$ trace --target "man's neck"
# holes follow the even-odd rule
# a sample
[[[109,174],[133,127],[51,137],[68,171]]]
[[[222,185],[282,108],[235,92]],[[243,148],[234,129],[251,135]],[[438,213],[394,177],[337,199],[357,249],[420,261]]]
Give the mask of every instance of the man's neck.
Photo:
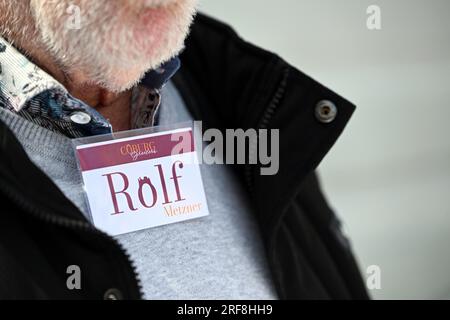
[[[115,132],[130,129],[131,113],[130,115],[131,95],[131,90],[120,93],[111,92],[97,85],[91,84],[88,78],[85,77],[84,74],[76,72],[66,73],[59,67],[58,63],[51,58],[45,51],[32,48],[24,50],[29,53],[30,58],[33,62],[52,76],[66,88],[72,95],[94,108],[104,116],[111,124]]]

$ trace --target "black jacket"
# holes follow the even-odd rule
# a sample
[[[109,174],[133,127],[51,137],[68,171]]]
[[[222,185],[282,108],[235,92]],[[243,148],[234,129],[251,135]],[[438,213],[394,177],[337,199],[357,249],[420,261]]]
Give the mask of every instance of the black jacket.
[[[243,41],[228,26],[198,14],[181,58],[182,66],[174,80],[194,117],[203,121],[203,128],[280,128],[280,169],[277,175],[263,176],[259,174],[259,166],[236,166],[236,170],[246,185],[260,225],[269,263],[280,299],[367,299],[368,295],[347,241],[341,232],[339,222],[321,192],[314,170],[341,133],[354,110],[353,105],[294,68],[275,55],[255,47]],[[133,267],[128,258],[115,240],[92,227],[78,210],[41,171],[30,162],[21,146],[4,124],[0,123],[0,298],[74,298],[101,299],[105,297],[132,299],[140,298],[140,289]],[[331,100],[337,108],[337,116],[328,124],[315,115],[318,101]],[[82,271],[82,290],[67,290],[68,265],[79,265]]]

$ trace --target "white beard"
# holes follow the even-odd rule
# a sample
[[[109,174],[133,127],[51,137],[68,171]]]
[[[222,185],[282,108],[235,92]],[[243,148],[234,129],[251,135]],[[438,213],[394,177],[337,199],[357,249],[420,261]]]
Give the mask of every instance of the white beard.
[[[197,0],[79,0],[30,0],[30,9],[33,14],[40,39],[44,47],[60,65],[64,72],[68,74],[82,74],[86,81],[114,92],[120,92],[128,89],[135,85],[149,69],[154,69],[177,54],[183,49],[184,41],[189,29],[196,8]],[[73,11],[67,11],[72,3],[81,9],[79,18],[79,29],[67,27],[77,22],[77,8]],[[161,6],[166,7],[164,14],[158,15],[144,10]],[[148,20],[153,17],[160,18],[155,24]],[[149,12],[146,20],[143,12]]]

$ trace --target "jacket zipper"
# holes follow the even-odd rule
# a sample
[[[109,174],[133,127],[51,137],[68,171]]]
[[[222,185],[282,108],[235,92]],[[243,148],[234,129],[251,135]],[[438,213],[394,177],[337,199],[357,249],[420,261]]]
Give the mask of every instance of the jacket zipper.
[[[129,255],[120,243],[116,239],[97,229],[87,222],[80,220],[76,220],[47,213],[43,210],[37,208],[25,198],[20,195],[20,193],[16,193],[10,190],[4,181],[0,180],[0,190],[8,197],[18,205],[39,219],[47,223],[53,224],[75,230],[79,230],[92,233],[104,240],[106,240],[118,249],[125,259],[125,261],[130,267],[134,280],[138,287],[139,294],[142,299],[143,296],[142,287],[139,279],[137,275],[136,269]]]
[[[277,109],[285,93],[286,88],[287,84],[287,80],[289,75],[289,69],[287,66],[282,73],[282,78],[269,104],[264,111],[258,123],[256,130],[263,129],[267,129],[270,121]],[[253,185],[252,170],[255,167],[249,164],[245,168],[245,176],[246,182],[250,192],[253,193]],[[249,158],[251,159],[253,155],[257,152],[257,143],[249,145]]]
[[[280,104],[281,101],[284,96],[286,89],[289,74],[290,70],[288,66],[282,70],[282,77],[276,90],[269,104],[264,111],[258,123],[256,130],[263,129],[267,129],[272,118]],[[254,185],[253,175],[253,170],[256,166],[248,164],[245,168],[245,178],[250,194],[252,194]],[[273,247],[269,244],[274,242],[269,239],[268,258],[268,262],[271,269],[274,270],[280,269],[273,258]],[[278,276],[276,271],[274,275],[275,277],[274,281],[278,292],[280,293],[280,298],[286,298],[283,287],[280,285],[281,281]],[[257,147],[258,143],[254,143],[249,145],[249,153],[250,159],[257,151]]]

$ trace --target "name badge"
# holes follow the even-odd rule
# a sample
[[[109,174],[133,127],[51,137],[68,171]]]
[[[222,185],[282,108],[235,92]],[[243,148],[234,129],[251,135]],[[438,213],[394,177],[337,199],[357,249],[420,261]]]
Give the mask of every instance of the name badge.
[[[125,137],[111,140],[112,134],[109,140],[90,143],[85,143],[91,138],[74,139],[75,151],[82,176],[89,205],[92,221],[97,228],[111,235],[116,235],[206,216],[209,214],[195,147],[193,131],[191,127]]]

